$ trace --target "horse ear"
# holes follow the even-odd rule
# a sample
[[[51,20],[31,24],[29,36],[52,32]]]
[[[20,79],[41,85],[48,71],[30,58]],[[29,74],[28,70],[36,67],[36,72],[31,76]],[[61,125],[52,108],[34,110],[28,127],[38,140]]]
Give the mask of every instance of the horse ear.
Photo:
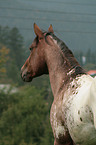
[[[48,29],[48,31],[54,33],[53,28],[51,23]]]
[[[44,37],[43,36],[43,33],[39,27],[34,23],[34,31],[37,37],[38,36],[40,38]]]

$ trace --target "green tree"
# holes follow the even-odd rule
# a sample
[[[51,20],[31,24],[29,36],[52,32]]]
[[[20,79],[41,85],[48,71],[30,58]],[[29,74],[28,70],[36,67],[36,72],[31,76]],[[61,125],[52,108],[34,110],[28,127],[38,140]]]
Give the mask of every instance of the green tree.
[[[49,117],[50,116],[49,113],[46,120],[45,127],[44,135],[41,139],[41,141],[40,145],[49,145],[54,144],[54,139],[52,129],[50,124]]]
[[[9,38],[10,30],[8,26],[4,27],[1,27],[0,25],[0,43],[6,45],[4,46],[8,47]]]
[[[16,28],[12,28],[14,29],[10,30],[9,41],[9,47],[11,51],[10,50],[10,55],[11,59],[15,60],[17,67],[20,68],[23,63],[24,55],[24,45],[23,38],[19,32],[20,31]]]
[[[10,78],[15,84],[17,84],[15,83],[20,84],[21,80],[22,81],[20,77],[20,72],[16,64],[15,60],[11,61],[12,60],[9,60],[7,68],[7,74],[8,78]]]
[[[4,61],[8,58],[5,56],[5,59],[0,58],[3,62],[0,61],[0,67],[2,67],[2,69],[0,68],[3,73],[7,74],[7,75],[9,79],[5,80],[7,83],[11,81],[11,82],[22,84],[22,82],[20,76],[20,69],[22,65],[25,62],[23,62],[25,54],[24,51],[24,43],[23,38],[18,29],[16,28],[11,29],[8,27],[4,27],[0,26],[0,43],[4,45],[4,48],[5,46],[7,50],[11,50],[8,53],[9,58],[4,65]],[[7,51],[2,48],[1,53],[7,53]],[[3,68],[1,65],[1,64],[4,66]],[[6,64],[6,69],[5,67]],[[6,77],[1,77],[4,78]],[[1,50],[1,46],[0,48]],[[0,73],[1,75],[1,71]]]

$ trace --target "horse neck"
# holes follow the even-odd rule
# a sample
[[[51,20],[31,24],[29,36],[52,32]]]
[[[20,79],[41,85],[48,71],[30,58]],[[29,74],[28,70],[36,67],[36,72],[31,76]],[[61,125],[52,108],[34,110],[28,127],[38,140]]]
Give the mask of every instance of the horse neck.
[[[74,58],[73,54],[68,56],[67,53],[65,57],[64,53],[61,50],[61,49],[57,47],[52,47],[54,48],[47,48],[46,51],[46,61],[49,73],[49,75],[52,91],[55,98],[56,98],[57,95],[58,97],[58,93],[59,93],[62,86],[63,84],[63,87],[66,83],[66,80],[69,81],[67,80],[71,78],[67,75],[69,71],[71,71],[73,68],[74,67],[79,65],[75,58]]]

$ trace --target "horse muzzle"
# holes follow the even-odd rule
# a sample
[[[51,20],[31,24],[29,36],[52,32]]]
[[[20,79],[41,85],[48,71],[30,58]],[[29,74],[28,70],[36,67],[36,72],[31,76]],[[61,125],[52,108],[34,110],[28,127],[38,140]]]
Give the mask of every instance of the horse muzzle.
[[[24,82],[31,82],[32,80],[32,76],[31,72],[27,72],[26,69],[24,70],[23,71],[21,67],[21,78],[22,78]]]

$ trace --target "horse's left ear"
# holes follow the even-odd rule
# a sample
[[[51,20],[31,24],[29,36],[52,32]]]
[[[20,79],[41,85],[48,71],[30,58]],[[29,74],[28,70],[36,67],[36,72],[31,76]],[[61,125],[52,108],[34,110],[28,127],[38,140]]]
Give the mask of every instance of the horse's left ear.
[[[54,33],[53,28],[51,23],[48,29],[48,31]]]
[[[38,36],[40,39],[43,38],[43,33],[41,29],[34,23],[34,31],[37,37]]]

